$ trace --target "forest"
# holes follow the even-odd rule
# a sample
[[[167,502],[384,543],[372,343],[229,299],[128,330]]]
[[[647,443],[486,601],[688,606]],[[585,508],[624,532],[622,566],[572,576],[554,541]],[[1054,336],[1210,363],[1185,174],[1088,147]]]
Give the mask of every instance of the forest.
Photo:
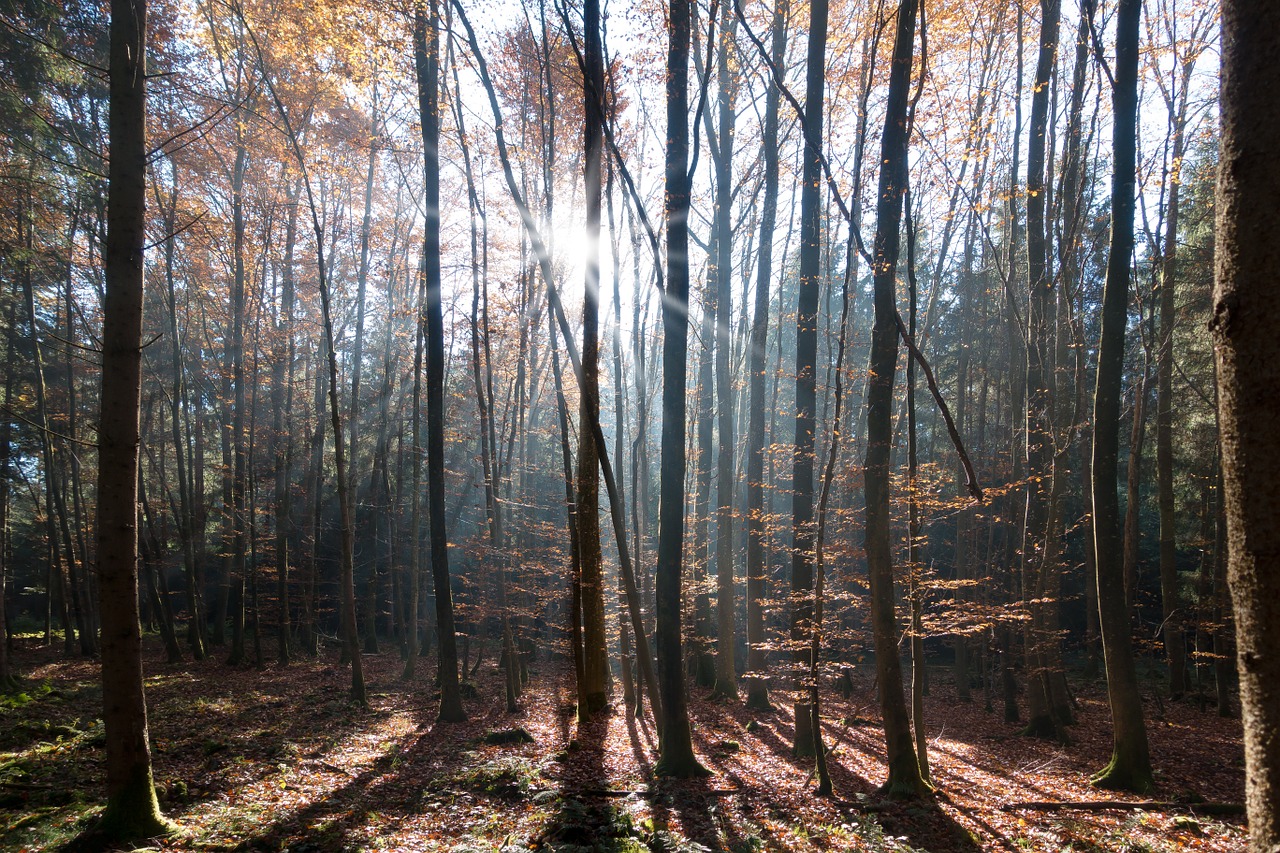
[[[415,0],[0,0],[0,849],[31,850],[710,852],[714,851],[1280,851],[1280,348],[1273,282],[1280,260],[1280,5],[1267,0]]]

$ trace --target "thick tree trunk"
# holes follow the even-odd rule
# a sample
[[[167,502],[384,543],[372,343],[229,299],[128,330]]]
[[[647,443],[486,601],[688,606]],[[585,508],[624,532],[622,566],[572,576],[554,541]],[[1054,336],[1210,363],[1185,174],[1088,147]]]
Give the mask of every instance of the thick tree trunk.
[[[1237,632],[1237,656],[1245,744],[1247,805],[1251,853],[1272,853],[1280,848],[1280,574],[1276,487],[1280,480],[1275,424],[1280,415],[1280,340],[1275,333],[1275,276],[1280,248],[1280,163],[1272,151],[1280,115],[1273,109],[1275,93],[1280,89],[1280,6],[1265,0],[1225,0],[1222,9],[1221,137],[1217,190],[1214,308],[1211,324],[1216,353],[1230,584]]]
[[[146,153],[145,60],[146,0],[112,0],[110,30],[110,147],[105,268],[106,289],[103,307],[101,415],[99,421],[99,457],[98,494],[112,497],[98,503],[97,550],[102,619],[102,679],[106,741],[107,805],[97,829],[112,840],[128,841],[166,834],[171,826],[161,815],[154,790],[143,680],[138,604],[137,549],[137,504],[144,274]]]

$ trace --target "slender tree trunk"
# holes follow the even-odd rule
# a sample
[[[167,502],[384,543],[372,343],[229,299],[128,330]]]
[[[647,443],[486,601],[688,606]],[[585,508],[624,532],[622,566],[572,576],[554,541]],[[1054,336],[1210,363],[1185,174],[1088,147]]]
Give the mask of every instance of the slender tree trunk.
[[[140,504],[138,526],[140,560],[147,584],[148,601],[155,614],[165,648],[167,660],[170,664],[182,662],[182,656],[174,628],[174,622],[167,594],[167,588],[162,590],[163,579],[159,574],[164,570],[161,564],[162,552],[159,538],[156,533],[151,508],[145,492],[145,479],[140,471],[138,491]]]
[[[356,315],[352,357],[350,406],[348,412],[350,483],[360,483],[359,444],[360,398],[363,370],[367,283],[370,264],[370,245],[374,192],[379,140],[378,85],[376,72],[372,84],[372,110],[368,157],[364,190],[364,206],[360,235],[360,257],[357,272]],[[376,593],[377,579],[376,536],[368,536],[365,532],[375,521],[365,513],[364,525],[355,519],[364,540],[370,540],[369,557],[365,556],[365,542],[360,543],[361,561],[367,568],[365,575],[366,606],[363,615],[364,652],[376,654],[378,650],[376,627],[377,603]]]
[[[559,357],[556,328],[552,312],[548,309],[549,343],[555,388],[559,433],[567,515],[567,529],[570,547],[570,630],[580,721],[585,715],[585,684],[581,608],[581,580],[576,501],[572,468],[567,404],[564,393],[562,372]]]
[[[178,530],[181,542],[186,583],[186,595],[189,620],[187,640],[195,660],[205,658],[206,650],[203,600],[197,574],[195,536],[196,528],[192,485],[187,472],[188,445],[184,437],[182,425],[187,396],[182,356],[183,338],[180,334],[177,313],[175,258],[177,240],[165,240],[165,275],[172,368],[170,395],[172,438],[174,446],[179,491]],[[174,163],[174,184],[167,213],[167,230],[174,231],[177,227],[177,175]]]
[[[706,772],[694,755],[683,674],[681,640],[681,585],[684,526],[686,455],[685,451],[689,273],[688,222],[691,187],[687,171],[689,140],[688,115],[688,78],[691,17],[689,0],[670,0],[666,86],[667,122],[665,215],[667,224],[666,293],[662,303],[663,329],[663,415],[661,453],[660,514],[656,580],[658,678],[662,712],[660,723],[660,758],[654,770],[659,774],[681,778],[702,775]]]
[[[312,407],[315,421],[310,446],[308,503],[309,545],[305,567],[305,575],[302,579],[302,643],[307,653],[314,657],[319,653],[319,632],[316,624],[318,575],[319,570],[318,557],[322,529],[324,468],[323,464],[325,428],[323,368],[317,357],[313,362],[312,393]]]
[[[9,655],[9,636],[7,620],[7,601],[6,578],[9,559],[9,503],[10,497],[9,482],[12,453],[11,445],[12,421],[10,414],[15,379],[13,370],[5,370],[3,408],[0,412],[0,690],[7,690],[17,685],[18,681],[12,670]],[[14,340],[12,335],[6,335],[4,364],[14,365]],[[13,330],[16,317],[16,298],[11,300],[7,318],[7,327]]]
[[[276,331],[276,349],[273,360],[273,435],[275,479],[275,557],[277,576],[277,660],[282,665],[287,665],[292,658],[289,572],[290,562],[289,544],[293,526],[291,489],[293,416],[294,315],[295,297],[294,269],[298,192],[296,183],[288,197],[290,203],[287,217],[280,306]]]
[[[766,394],[766,364],[770,302],[770,282],[773,276],[773,249],[779,180],[778,146],[780,91],[777,79],[770,74],[766,97],[764,134],[762,142],[765,186],[759,231],[759,252],[757,260],[757,280],[748,356],[749,391],[751,406],[748,419],[746,496],[747,526],[747,552],[746,559],[747,595],[748,670],[751,674],[748,684],[747,706],[757,710],[768,710],[772,707],[768,697],[766,672],[764,601],[768,593],[768,570],[766,564],[766,528],[764,494],[764,461]],[[773,13],[771,55],[774,68],[780,71],[785,57],[789,0],[777,0]]]
[[[424,324],[427,385],[428,514],[430,529],[431,560],[439,642],[437,675],[442,692],[438,719],[442,722],[458,722],[467,719],[462,705],[449,567],[445,507],[444,424],[444,336],[440,265],[439,153],[439,43],[440,21],[436,0],[419,0],[415,5],[415,62],[425,158],[424,204],[427,211],[424,244],[425,299],[420,322]]]
[[[232,179],[233,253],[234,270],[231,295],[232,335],[228,358],[234,392],[230,421],[233,464],[230,486],[230,512],[232,543],[229,583],[232,607],[232,642],[227,664],[232,665],[242,664],[244,657],[244,612],[247,541],[246,537],[247,439],[245,427],[246,407],[244,356],[244,331],[246,303],[244,184],[247,166],[247,148],[243,139],[243,128],[238,123],[236,148]]]
[[[1007,240],[1004,275],[1005,316],[1008,345],[1011,395],[1011,419],[1016,420],[1023,412],[1026,386],[1027,342],[1018,320],[1018,301],[1013,288],[1018,260],[1018,214],[1020,151],[1022,128],[1022,107],[1024,36],[1024,8],[1020,3],[1015,6],[1016,13],[1013,153],[1011,158],[1006,227]],[[1013,628],[1005,625],[1001,631],[1001,675],[1005,722],[1017,722],[1020,718],[1017,702],[1017,684],[1014,671]],[[1017,599],[1015,566],[1023,558],[1019,537],[1007,535],[1005,552],[1005,599],[1011,602]],[[1013,482],[1020,482],[1024,475],[1025,445],[1019,444],[1020,432],[1011,421],[1009,433],[1010,437],[1011,478]],[[1011,490],[1007,499],[1007,512],[1015,521],[1013,529],[1019,531],[1025,529],[1026,502],[1019,503],[1015,492]]]
[[[1173,133],[1164,240],[1158,308],[1160,321],[1156,425],[1158,500],[1160,524],[1159,543],[1159,565],[1163,612],[1163,638],[1170,679],[1170,693],[1173,699],[1181,698],[1186,690],[1187,659],[1185,642],[1186,608],[1178,579],[1175,504],[1173,474],[1173,394],[1172,390],[1174,330],[1176,318],[1175,294],[1178,266],[1177,247],[1180,201],[1181,169],[1184,155],[1187,95],[1184,82],[1180,109],[1170,115]]]
[[[927,782],[929,778],[926,725],[924,715],[924,698],[927,688],[923,622],[924,590],[920,582],[923,569],[920,563],[919,547],[921,534],[918,471],[918,446],[916,398],[916,362],[909,358],[906,367],[907,446],[908,468],[908,560],[910,613],[911,703],[911,723],[921,778]],[[916,235],[915,216],[911,203],[910,190],[908,186],[904,192],[904,205],[906,209],[906,233],[908,244],[908,267],[909,305],[908,331],[914,340],[917,330],[918,292],[915,268]],[[963,637],[956,638],[957,676],[964,675],[963,689],[957,684],[957,698],[968,699],[967,675],[959,662],[963,660]],[[957,390],[957,399],[964,400],[964,389]],[[958,532],[956,548],[962,548]]]
[[[814,544],[813,501],[815,450],[817,315],[821,278],[822,212],[822,138],[828,3],[822,0],[810,4],[805,104],[803,123],[804,148],[801,184],[800,274],[797,308],[795,418],[792,491],[792,548],[791,589],[794,600],[791,629],[796,665],[803,673],[812,670],[811,649],[805,641],[811,632]],[[796,701],[793,752],[798,756],[813,756],[816,748],[808,699]]]
[[[735,666],[734,502],[735,482],[734,455],[736,440],[734,421],[733,377],[730,361],[730,336],[733,234],[731,217],[732,185],[732,161],[734,148],[737,51],[735,46],[736,22],[730,2],[721,4],[721,46],[717,82],[719,96],[714,221],[716,244],[717,319],[716,324],[716,385],[718,432],[716,528],[717,626],[717,649],[714,696],[737,702],[738,694]]]
[[[866,549],[872,597],[872,618],[879,687],[888,753],[889,776],[882,789],[890,795],[915,796],[926,790],[914,746],[904,694],[895,615],[889,508],[889,467],[892,438],[891,411],[898,345],[895,275],[898,261],[903,192],[906,186],[908,141],[906,123],[908,92],[912,73],[917,0],[904,0],[899,5],[880,162],[881,168],[877,198],[877,228],[874,245],[874,320],[868,389],[867,452],[865,470],[866,514]]]
[[[416,321],[411,404],[411,430],[412,444],[410,516],[410,543],[409,590],[406,626],[406,659],[401,679],[406,681],[414,679],[420,644],[419,633],[419,602],[422,572],[421,561],[421,476],[423,452],[421,425],[421,384],[424,343],[424,324]],[[417,318],[425,312],[425,277],[421,264],[418,270]]]
[[[1060,571],[1055,560],[1049,559],[1055,545],[1049,541],[1057,521],[1049,516],[1054,506],[1050,496],[1055,479],[1053,475],[1054,415],[1053,372],[1055,281],[1048,262],[1047,192],[1051,176],[1045,176],[1051,79],[1056,62],[1061,0],[1041,0],[1041,27],[1036,75],[1033,85],[1027,165],[1027,210],[1026,223],[1029,291],[1027,321],[1026,420],[1027,501],[1023,555],[1023,595],[1032,616],[1026,623],[1028,722],[1024,734],[1066,740],[1066,734],[1052,713],[1050,684],[1053,674],[1050,661],[1056,657],[1050,646],[1061,641],[1047,632],[1048,610],[1058,605],[1041,597],[1048,573]]]
[[[66,508],[63,503],[59,461],[56,456],[49,413],[42,345],[39,337],[30,264],[24,260],[21,264],[20,277],[25,300],[34,365],[33,383],[36,393],[36,421],[39,434],[44,475],[45,530],[50,558],[50,574],[56,574],[64,627],[64,650],[73,654],[78,633],[82,655],[96,654],[96,638],[89,627],[76,575],[75,556],[69,536],[62,536]],[[33,224],[26,213],[20,213],[20,226],[25,234],[20,238],[26,250],[31,251]],[[61,569],[64,559],[68,573],[64,576]]]
[[[1146,437],[1147,409],[1150,385],[1150,371],[1149,358],[1144,354],[1142,370],[1133,389],[1133,406],[1126,477],[1126,504],[1123,527],[1122,566],[1126,607],[1130,612],[1134,611],[1137,590],[1140,584],[1138,569],[1141,540],[1140,518],[1142,474],[1142,461]]]
[[[1102,321],[1094,404],[1093,481],[1094,526],[1101,632],[1113,725],[1113,756],[1107,767],[1092,778],[1098,787],[1146,792],[1153,784],[1145,724],[1137,680],[1120,560],[1121,541],[1117,489],[1120,401],[1127,306],[1133,246],[1135,153],[1137,110],[1137,66],[1141,0],[1120,0],[1116,11],[1117,55],[1115,64],[1111,238],[1102,309]]]
[[[598,338],[600,266],[599,251],[601,212],[604,77],[598,0],[586,0],[584,7],[584,158],[587,253],[585,263],[581,392],[579,422],[586,425],[599,418],[599,342]],[[588,428],[579,429],[576,500],[581,580],[585,692],[583,696],[588,714],[604,709],[607,705],[608,658],[604,611],[604,585],[599,523],[599,461],[594,439]]]

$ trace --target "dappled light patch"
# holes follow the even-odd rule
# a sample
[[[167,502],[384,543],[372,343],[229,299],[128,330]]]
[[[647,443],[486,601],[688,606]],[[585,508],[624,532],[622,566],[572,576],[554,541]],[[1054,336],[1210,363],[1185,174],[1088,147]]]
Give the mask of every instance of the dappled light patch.
[[[938,795],[922,802],[886,802],[876,791],[886,775],[883,738],[870,679],[852,678],[850,697],[824,696],[823,730],[836,797],[816,798],[812,763],[792,757],[793,722],[789,704],[781,701],[768,713],[694,694],[690,704],[696,754],[713,775],[681,782],[652,776],[658,742],[651,717],[636,718],[619,700],[579,726],[568,667],[540,662],[515,716],[503,712],[502,673],[487,663],[475,675],[479,695],[468,703],[468,723],[438,726],[429,665],[409,684],[398,681],[400,663],[394,655],[365,656],[371,693],[367,711],[348,702],[342,673],[326,663],[301,661],[263,671],[229,670],[217,661],[169,665],[149,639],[145,667],[156,683],[149,693],[157,789],[166,813],[181,824],[184,834],[155,844],[164,850],[266,850],[545,851],[559,853],[671,853],[846,850],[871,851],[1067,850],[1076,851],[1235,851],[1245,843],[1240,816],[1197,813],[1194,803],[1239,801],[1244,771],[1220,756],[1239,753],[1239,724],[1183,704],[1167,705],[1163,724],[1151,726],[1162,801],[1187,804],[1173,813],[1146,809],[1040,810],[1018,806],[1045,800],[1095,801],[1086,776],[1111,747],[1105,702],[1098,688],[1079,685],[1079,717],[1071,748],[1017,736],[1015,727],[974,703],[957,703],[944,675],[937,676],[928,707],[930,760]],[[3,712],[0,734],[0,847],[17,850],[54,848],[91,824],[102,798],[100,700],[80,660],[40,665],[39,696]]]

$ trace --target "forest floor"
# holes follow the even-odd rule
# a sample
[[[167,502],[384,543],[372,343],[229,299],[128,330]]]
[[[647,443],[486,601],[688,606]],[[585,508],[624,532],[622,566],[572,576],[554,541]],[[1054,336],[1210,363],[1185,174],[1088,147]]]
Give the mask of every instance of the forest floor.
[[[824,730],[837,799],[815,798],[811,763],[791,759],[792,717],[788,708],[765,713],[708,701],[695,689],[691,702],[695,748],[711,776],[692,781],[657,780],[652,773],[657,741],[651,725],[615,706],[579,729],[575,721],[571,669],[539,661],[517,714],[508,715],[491,653],[475,676],[479,695],[467,701],[468,723],[436,725],[428,663],[411,683],[398,680],[402,666],[395,653],[364,657],[371,706],[363,711],[347,702],[348,672],[328,662],[300,661],[287,667],[229,668],[219,658],[168,665],[157,640],[147,638],[145,667],[156,779],[163,810],[182,826],[179,835],[153,843],[159,850],[242,851],[546,851],[617,853],[780,850],[1232,851],[1247,846],[1242,817],[1196,814],[1194,808],[1032,811],[1016,804],[1037,801],[1143,800],[1091,790],[1086,778],[1110,757],[1110,729],[1103,685],[1076,683],[1080,715],[1069,747],[1021,736],[980,701],[959,702],[941,668],[926,703],[936,797],[924,802],[884,802],[875,789],[885,776],[883,735],[869,673],[855,674],[853,698],[824,697]],[[25,692],[0,697],[0,850],[58,849],[92,824],[104,796],[99,666],[91,660],[67,659],[24,638],[15,653]],[[1148,726],[1160,802],[1241,802],[1244,784],[1240,724],[1188,703],[1156,703],[1148,691]],[[528,732],[533,742],[487,743],[516,728]]]

